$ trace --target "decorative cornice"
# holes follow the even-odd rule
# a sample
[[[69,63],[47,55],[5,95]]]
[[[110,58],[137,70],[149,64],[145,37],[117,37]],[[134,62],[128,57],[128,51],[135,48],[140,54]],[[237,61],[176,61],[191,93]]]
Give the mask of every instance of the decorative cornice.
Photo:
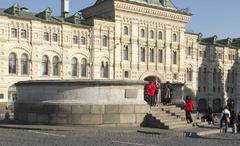
[[[156,17],[163,19],[165,19],[177,21],[187,23],[190,19],[190,15],[182,14],[177,12],[172,12],[165,10],[159,9],[143,6],[142,6],[121,1],[115,1],[115,8],[116,10],[125,11],[129,11],[127,12],[142,14],[147,16]]]

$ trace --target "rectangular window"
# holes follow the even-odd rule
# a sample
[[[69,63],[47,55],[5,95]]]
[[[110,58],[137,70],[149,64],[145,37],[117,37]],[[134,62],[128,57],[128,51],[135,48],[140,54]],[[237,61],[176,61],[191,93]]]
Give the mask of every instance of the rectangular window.
[[[86,38],[82,36],[81,39],[81,45],[85,45],[86,43]]]
[[[73,36],[73,44],[78,44],[78,37],[77,36]]]
[[[218,58],[221,59],[222,59],[222,54],[220,52]]]
[[[207,52],[205,50],[204,52],[204,58],[208,57],[207,56]]]
[[[21,32],[21,38],[23,39],[27,39],[27,35],[26,30],[22,29]]]
[[[48,32],[44,32],[44,41],[49,41],[49,33]]]
[[[129,78],[129,72],[127,71],[124,72],[124,77],[127,78]]]
[[[0,99],[4,99],[4,94],[0,94]]]
[[[198,90],[198,92],[201,92],[201,87],[199,85]]]
[[[53,33],[52,40],[53,38],[53,42],[57,42],[58,41],[58,37],[57,33]]]
[[[17,38],[17,29],[16,28],[12,28],[11,31],[11,37],[13,38]]]
[[[199,57],[203,57],[202,51],[199,51]]]

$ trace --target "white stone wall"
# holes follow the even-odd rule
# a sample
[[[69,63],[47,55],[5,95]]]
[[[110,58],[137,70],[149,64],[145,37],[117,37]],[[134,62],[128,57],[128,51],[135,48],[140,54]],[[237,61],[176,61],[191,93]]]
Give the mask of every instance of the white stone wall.
[[[86,24],[77,26],[64,24],[58,24],[50,23],[46,21],[21,19],[9,16],[0,16],[0,92],[4,97],[0,102],[8,102],[12,98],[8,99],[8,88],[18,81],[28,80],[75,79],[100,79],[123,80],[142,80],[147,77],[152,76],[158,77],[163,82],[169,81],[172,82],[181,82],[185,83],[185,95],[192,94],[195,99],[195,104],[198,104],[199,99],[203,98],[207,101],[209,105],[213,105],[213,99],[220,97],[224,105],[228,97],[238,100],[238,66],[234,60],[229,60],[229,54],[234,54],[236,59],[238,55],[236,48],[217,45],[198,44],[198,34],[186,33],[185,27],[190,18],[190,15],[142,5],[138,5],[121,1],[116,1],[112,2],[108,1],[98,6],[83,10],[83,15],[87,17],[94,16],[98,16],[105,19],[95,18],[88,18]],[[50,76],[41,76],[41,61],[43,55],[48,55],[51,63],[53,57],[58,56],[60,60],[60,76],[52,76],[50,71]],[[71,77],[71,58],[76,57],[80,63],[81,59],[86,58],[88,63],[87,70],[87,77]],[[212,81],[214,68],[219,68],[222,72],[222,78],[223,84],[220,92],[213,92],[212,88],[214,86]],[[16,53],[18,60],[17,74],[8,74],[8,55],[13,52]],[[20,59],[22,53],[26,53],[29,57],[29,74],[24,76],[20,74]],[[27,29],[27,39],[21,39],[20,35],[16,38],[11,38],[11,28],[17,28],[18,32],[22,29]],[[199,67],[208,68],[207,77],[208,82],[202,83],[198,83],[199,75]],[[43,41],[43,34],[45,31],[51,33],[57,33],[59,37],[57,42],[53,42],[50,34],[50,42]],[[234,84],[226,84],[228,76],[228,70],[235,70],[236,79]],[[84,45],[73,43],[73,36],[86,36],[86,44]],[[100,77],[102,62],[109,64],[108,73],[108,77]],[[163,50],[163,63],[158,62],[158,50]],[[186,73],[188,69],[192,69],[192,80],[188,81],[186,77]],[[128,45],[128,60],[124,60],[124,45]],[[141,47],[145,47],[145,61],[141,62]],[[150,62],[150,48],[154,50],[154,62]],[[221,51],[222,59],[213,59],[212,56]],[[173,65],[173,51],[177,52],[177,63]],[[107,36],[107,46],[103,46],[102,41],[104,35]],[[145,29],[145,37],[141,38],[141,29]],[[158,39],[158,32],[161,31],[163,35],[162,39]],[[128,27],[128,34],[124,35],[124,26]],[[206,51],[206,59],[199,54]],[[233,91],[227,91],[228,86],[233,86]],[[149,31],[154,31],[154,36],[152,39]],[[173,34],[177,36],[176,41],[173,41]],[[217,86],[215,90],[219,90]],[[206,91],[203,91],[204,87]]]

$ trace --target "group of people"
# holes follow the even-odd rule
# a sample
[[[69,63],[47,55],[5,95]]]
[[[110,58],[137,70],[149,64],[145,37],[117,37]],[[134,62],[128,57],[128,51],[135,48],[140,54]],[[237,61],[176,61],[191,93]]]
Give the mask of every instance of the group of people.
[[[167,104],[171,104],[172,94],[172,88],[170,83],[168,82],[161,84],[156,80],[154,80],[147,85],[145,89],[145,101],[151,106],[158,106],[161,104],[159,103]],[[234,110],[234,101],[230,100],[227,105],[222,111],[220,119],[220,126],[221,132],[220,130],[221,133],[224,128],[223,132],[226,133],[228,129],[229,126],[232,126],[233,132],[236,133],[237,131],[240,132],[240,111],[237,116]],[[193,121],[191,114],[193,111],[193,103],[190,96],[186,96],[186,99],[183,108],[185,110],[186,118],[187,123],[192,123]],[[212,122],[214,125],[214,119],[212,110],[209,106],[208,110],[208,114],[206,118],[208,122]]]
[[[233,127],[232,128],[232,131],[233,133],[240,132],[240,111],[237,116],[234,110],[234,101],[232,100],[230,100],[227,104],[223,110],[221,114],[220,121],[220,132],[228,133],[227,132],[229,126]]]
[[[172,95],[171,92],[172,89],[171,88],[170,82],[167,82],[163,84],[161,84],[156,80],[155,80],[151,82],[146,86],[145,93],[145,101],[148,102],[150,106],[158,106],[161,104],[159,103],[167,104],[171,104]]]

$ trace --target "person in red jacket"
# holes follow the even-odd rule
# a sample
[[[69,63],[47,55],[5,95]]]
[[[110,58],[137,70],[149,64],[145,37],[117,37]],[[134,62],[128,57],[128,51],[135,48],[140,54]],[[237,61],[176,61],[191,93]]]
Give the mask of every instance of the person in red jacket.
[[[193,104],[191,98],[188,96],[186,96],[186,101],[185,102],[184,109],[186,113],[186,117],[187,123],[192,123],[193,121],[191,115],[192,110],[193,112]]]
[[[156,79],[155,81],[152,81],[149,85],[147,89],[147,94],[149,99],[150,105],[151,106],[153,106],[155,103],[155,95],[157,91],[156,83]]]

